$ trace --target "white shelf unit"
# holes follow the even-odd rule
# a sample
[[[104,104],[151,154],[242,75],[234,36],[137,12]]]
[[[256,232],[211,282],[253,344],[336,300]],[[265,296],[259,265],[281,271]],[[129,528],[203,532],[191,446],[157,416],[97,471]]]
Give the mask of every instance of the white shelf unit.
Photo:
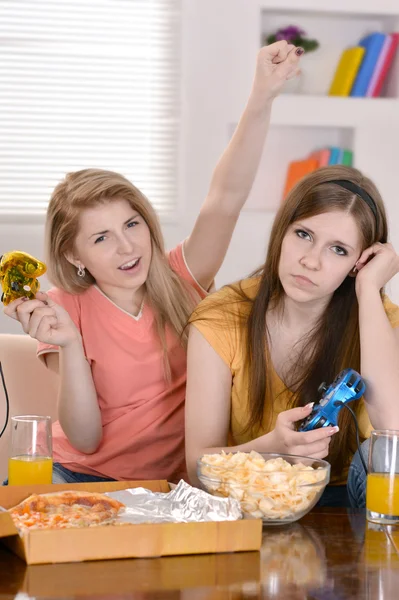
[[[307,157],[314,149],[326,147],[342,147],[356,150],[353,127],[347,126],[334,127],[329,124],[314,124],[310,127],[301,123],[297,119],[296,123],[285,123],[275,124],[271,127],[267,142],[262,157],[260,167],[245,208],[246,212],[258,212],[267,211],[274,214],[283,198],[283,190],[286,177],[288,163],[292,161]],[[354,157],[356,165],[356,153]]]
[[[306,95],[298,94],[281,94],[274,102],[271,121],[272,125],[313,126],[348,127],[366,127],[370,123],[378,121],[391,122],[399,117],[399,100],[395,98],[380,98],[372,99]]]
[[[330,11],[314,12],[303,9],[303,4],[292,10],[284,10],[276,3],[264,2],[261,11],[261,44],[266,37],[280,28],[290,25],[296,25],[303,29],[309,38],[318,40],[320,45],[316,51],[305,54],[301,62],[303,72],[301,86],[301,93],[327,95],[338,63],[342,53],[346,48],[355,46],[361,38],[368,34],[376,31],[386,33],[391,33],[399,28],[399,0],[394,12],[379,14],[374,12],[362,13],[331,11],[331,6],[329,2],[322,3],[324,8],[330,7]],[[399,97],[399,79],[391,75],[398,69],[399,60],[395,60],[397,65],[393,65],[384,94],[389,97]],[[355,3],[348,2],[348,8],[354,8]]]
[[[365,147],[364,141],[368,131],[377,128],[388,132],[392,123],[399,120],[399,101],[395,99],[377,99],[371,102],[361,98],[343,98],[324,96],[312,96],[288,94],[279,96],[274,103],[272,113],[270,130],[261,161],[260,168],[245,209],[247,211],[275,211],[281,201],[288,163],[305,157],[318,148],[333,146],[348,148],[354,152],[354,166],[372,175],[371,161],[375,160],[375,152],[381,153],[379,137],[371,136]],[[231,132],[236,123],[230,125]]]
[[[330,72],[322,77],[324,89],[336,66],[340,52],[347,45],[354,45],[362,35],[373,29],[388,32],[399,31],[399,0],[217,0],[191,0],[189,9],[192,27],[187,36],[187,53],[191,54],[186,66],[186,80],[191,93],[185,98],[190,109],[187,120],[186,139],[190,153],[186,157],[184,194],[197,208],[206,193],[212,171],[244,107],[252,82],[256,55],[263,35],[276,25],[303,24],[309,36],[320,40],[325,46],[332,36],[333,53],[326,49]],[[338,145],[350,148],[354,153],[354,165],[375,181],[385,200],[390,221],[392,242],[399,250],[399,207],[397,187],[397,165],[399,130],[399,88],[397,84],[399,68],[396,63],[389,98],[341,98],[325,96],[320,89],[309,95],[281,94],[274,103],[270,130],[256,180],[239,222],[226,263],[223,268],[218,282],[228,282],[249,272],[262,262],[272,220],[281,200],[288,162],[303,158],[319,147]],[[304,61],[304,68],[321,68],[309,52],[309,67]],[[395,300],[399,302],[399,284]]]
[[[274,9],[291,11],[291,12],[300,10],[303,12],[337,14],[366,15],[382,15],[384,16],[399,15],[399,9],[397,0],[338,0],[333,1],[325,0],[281,0],[278,2],[270,0],[260,0],[259,4],[261,9]]]
[[[399,0],[378,2],[372,1],[338,0],[334,2],[313,0],[284,0],[280,1],[262,0],[260,4],[259,23],[261,38],[281,27],[295,25],[304,29],[309,38],[319,39],[320,46],[316,51],[304,56],[302,67],[305,73],[305,88],[301,94],[282,93],[276,100],[273,108],[270,132],[256,180],[246,207],[247,211],[276,210],[282,195],[288,163],[292,160],[304,158],[317,148],[336,145],[347,147],[354,152],[354,165],[381,184],[386,196],[392,194],[393,188],[387,185],[393,174],[386,168],[389,161],[384,162],[382,158],[394,145],[393,141],[399,130],[399,62],[398,57],[391,70],[389,83],[386,89],[387,97],[373,98],[332,97],[327,95],[340,55],[345,48],[356,44],[361,37],[373,31],[391,32],[399,29]],[[261,190],[271,191],[272,197],[265,197]]]

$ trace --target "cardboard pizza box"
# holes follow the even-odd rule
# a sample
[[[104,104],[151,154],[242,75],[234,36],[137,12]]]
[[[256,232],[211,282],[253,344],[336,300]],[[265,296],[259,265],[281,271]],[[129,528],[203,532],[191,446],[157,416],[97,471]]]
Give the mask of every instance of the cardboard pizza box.
[[[180,555],[251,551],[259,550],[261,546],[262,530],[262,521],[257,519],[245,519],[234,521],[187,523],[162,523],[134,524],[76,529],[48,530],[29,530],[20,537],[9,513],[3,510],[0,514],[0,541],[29,565],[49,563],[59,563],[122,558],[143,558]],[[26,486],[8,486],[0,487],[0,506],[6,509],[13,507],[33,493],[44,493],[68,490],[82,490],[102,493],[135,487],[144,487],[156,492],[169,492],[168,482],[161,481],[146,481]]]

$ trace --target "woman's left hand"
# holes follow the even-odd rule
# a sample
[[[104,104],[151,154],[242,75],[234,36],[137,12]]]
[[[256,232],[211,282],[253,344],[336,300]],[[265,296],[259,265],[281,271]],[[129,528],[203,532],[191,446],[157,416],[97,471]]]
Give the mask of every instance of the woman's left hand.
[[[379,290],[399,272],[399,257],[390,243],[383,244],[378,242],[365,250],[360,257],[355,266],[358,272],[356,279],[356,290],[358,293],[360,289],[365,287]]]

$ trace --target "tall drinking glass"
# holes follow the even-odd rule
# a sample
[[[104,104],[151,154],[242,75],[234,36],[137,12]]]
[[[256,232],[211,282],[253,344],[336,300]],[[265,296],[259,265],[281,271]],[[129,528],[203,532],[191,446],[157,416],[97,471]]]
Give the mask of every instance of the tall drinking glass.
[[[366,498],[367,519],[373,522],[383,524],[394,524],[399,522],[399,431],[395,430],[374,430],[371,434],[369,453]]]
[[[51,417],[45,416],[29,416],[16,416],[11,418],[11,450],[9,459],[8,478],[10,485],[51,484],[52,480],[52,448]]]

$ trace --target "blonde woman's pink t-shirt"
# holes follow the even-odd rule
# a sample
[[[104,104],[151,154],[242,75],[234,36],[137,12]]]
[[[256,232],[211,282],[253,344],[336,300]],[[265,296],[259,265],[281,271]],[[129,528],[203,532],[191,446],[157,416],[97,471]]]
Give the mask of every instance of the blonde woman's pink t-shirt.
[[[170,386],[165,382],[162,349],[156,330],[152,309],[144,303],[141,314],[135,317],[116,306],[94,285],[81,295],[72,295],[54,287],[48,292],[52,299],[66,309],[81,333],[86,357],[89,361],[101,411],[103,431],[102,441],[97,451],[89,455],[80,452],[71,446],[58,421],[53,426],[53,459],[73,471],[122,480],[165,479],[176,481],[186,477],[184,442],[184,408],[186,381],[186,352],[182,347],[177,336],[170,331],[166,332],[169,359],[173,377]],[[183,245],[181,244],[168,254],[170,266],[204,298],[207,292],[196,282],[184,259]],[[57,346],[39,343],[38,356],[58,350]]]

